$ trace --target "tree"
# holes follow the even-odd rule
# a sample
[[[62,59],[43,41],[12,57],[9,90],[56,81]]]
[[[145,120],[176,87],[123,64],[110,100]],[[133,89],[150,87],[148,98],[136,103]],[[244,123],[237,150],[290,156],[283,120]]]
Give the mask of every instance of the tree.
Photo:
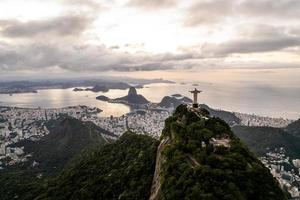
[[[208,143],[211,138],[211,136],[212,138],[214,134],[213,133],[213,132],[206,128],[202,129],[199,133],[207,145]]]

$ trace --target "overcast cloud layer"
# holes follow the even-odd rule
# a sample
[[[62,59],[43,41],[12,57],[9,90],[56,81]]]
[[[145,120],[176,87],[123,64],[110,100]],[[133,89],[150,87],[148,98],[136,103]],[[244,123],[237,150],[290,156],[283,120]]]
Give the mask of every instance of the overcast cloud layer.
[[[196,1],[180,0],[126,0],[122,1],[94,0],[55,0],[49,1],[29,0],[26,5],[19,0],[5,0],[1,2],[0,13],[0,76],[4,78],[5,74],[32,73],[55,70],[75,72],[91,72],[100,73],[104,71],[144,71],[185,69],[207,67],[254,67],[276,68],[281,67],[300,68],[300,0],[200,0]]]

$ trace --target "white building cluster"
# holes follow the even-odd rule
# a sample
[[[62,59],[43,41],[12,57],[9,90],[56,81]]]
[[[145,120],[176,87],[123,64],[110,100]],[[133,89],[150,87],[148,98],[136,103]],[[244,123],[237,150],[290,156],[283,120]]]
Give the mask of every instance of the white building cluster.
[[[14,146],[13,144],[23,140],[29,140],[34,141],[38,140],[49,133],[49,131],[46,126],[46,122],[51,119],[57,119],[61,114],[65,114],[79,119],[88,116],[94,116],[101,111],[97,108],[91,108],[84,106],[77,106],[75,107],[69,107],[57,109],[26,108],[0,107],[0,169],[3,168],[4,164],[11,165],[13,165],[17,163],[26,161],[29,155],[24,155],[24,147],[20,146]],[[4,163],[3,160],[7,161]]]
[[[267,153],[266,152],[266,156],[260,158],[260,159],[265,166],[269,168],[272,175],[276,178],[279,183],[280,187],[284,190],[286,190],[290,194],[292,198],[300,198],[299,184],[300,182],[300,171],[299,164],[300,164],[298,159],[294,160],[292,160],[288,157],[286,156],[286,152],[284,148],[278,148],[280,149],[275,149]]]
[[[147,110],[143,112],[135,112],[128,115],[127,116],[128,123],[128,127],[135,132],[136,132],[140,134],[147,134],[153,136],[151,137],[159,138],[161,134],[164,127],[164,123],[166,118],[170,117],[170,113],[167,111],[157,111]]]
[[[234,114],[241,120],[241,124],[243,125],[250,126],[264,126],[275,127],[280,128],[285,127],[289,124],[293,122],[294,120],[287,119],[281,118],[276,118],[259,116],[252,114],[248,114],[235,112]]]
[[[174,110],[148,108],[135,110],[120,117],[100,117],[98,114],[102,111],[97,108],[92,108],[85,106],[75,106],[71,107],[59,108],[52,109],[26,108],[0,107],[0,170],[7,165],[12,165],[17,163],[26,161],[29,155],[25,155],[24,147],[12,145],[23,140],[28,140],[35,141],[48,134],[49,132],[46,125],[49,120],[56,119],[63,114],[85,121],[90,121],[102,128],[116,135],[120,136],[128,130],[132,131],[136,133],[149,135],[155,138],[159,138],[164,127],[165,118],[166,120]],[[263,163],[269,168],[272,174],[278,181],[281,187],[290,193],[293,198],[300,197],[300,192],[298,186],[300,183],[300,159],[291,160],[287,155],[284,149],[280,148],[268,152],[265,156],[260,158]],[[284,127],[293,121],[280,118],[261,117],[254,115],[235,113],[235,115],[241,119],[242,124],[252,126],[263,126]]]
[[[124,115],[120,117],[112,117],[114,116],[108,117],[103,117],[97,118],[93,120],[94,123],[102,128],[115,134],[119,136],[120,136],[127,130],[126,123],[126,116]]]
[[[170,116],[169,111],[165,110],[154,110],[148,109],[146,110],[136,110],[120,117],[116,117],[102,118],[93,119],[93,122],[97,125],[113,133],[118,135],[122,135],[125,131],[130,130],[138,134],[144,134],[149,135],[156,138],[159,138],[164,127],[164,122],[166,118]]]
[[[163,128],[165,119],[170,115],[170,111],[166,110],[154,109],[136,110],[120,117],[99,117],[100,109],[96,108],[92,108],[85,106],[74,106],[72,107],[58,108],[52,109],[28,108],[0,107],[0,169],[7,165],[13,165],[17,163],[26,161],[29,155],[25,155],[23,146],[14,146],[13,144],[20,142],[18,141],[27,140],[36,141],[49,133],[46,125],[49,120],[54,120],[63,114],[85,121],[90,121],[104,129],[119,136],[128,130],[130,130],[139,134],[146,134],[156,138],[159,138]]]

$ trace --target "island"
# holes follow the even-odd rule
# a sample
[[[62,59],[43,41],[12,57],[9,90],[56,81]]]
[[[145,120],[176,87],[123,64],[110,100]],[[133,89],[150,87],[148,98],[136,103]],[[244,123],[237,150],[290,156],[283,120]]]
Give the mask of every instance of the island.
[[[144,105],[150,103],[146,98],[139,94],[137,92],[135,87],[130,87],[127,95],[126,96],[114,99],[111,99],[103,95],[96,97],[97,100],[107,101],[111,103],[120,103],[131,106]]]
[[[86,89],[80,88],[76,88],[78,87],[74,88],[73,91],[77,92],[80,91],[86,91]]]
[[[111,89],[117,89],[124,90],[132,87],[132,86],[126,83],[120,82],[108,82],[110,83],[106,83],[98,84],[91,88],[74,88],[73,91],[77,92],[84,91],[101,92],[107,92]],[[137,88],[143,88],[143,85],[138,85],[134,87]]]
[[[30,93],[38,93],[38,91],[33,89],[23,88],[12,88],[8,89],[4,89],[0,91],[0,94],[8,94],[10,95],[15,94]]]
[[[99,100],[104,101],[108,101],[111,99],[103,95],[99,95],[101,96],[97,96],[96,99]]]

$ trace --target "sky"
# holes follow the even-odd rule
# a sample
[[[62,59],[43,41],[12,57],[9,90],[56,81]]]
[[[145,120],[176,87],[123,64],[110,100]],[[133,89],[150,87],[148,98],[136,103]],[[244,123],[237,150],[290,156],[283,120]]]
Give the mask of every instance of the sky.
[[[66,77],[111,74],[131,74],[145,72],[159,72],[200,71],[205,68],[222,69],[289,69],[299,73],[300,63],[300,0],[294,0],[129,0],[0,0],[0,79],[4,80],[17,77],[36,78]]]

